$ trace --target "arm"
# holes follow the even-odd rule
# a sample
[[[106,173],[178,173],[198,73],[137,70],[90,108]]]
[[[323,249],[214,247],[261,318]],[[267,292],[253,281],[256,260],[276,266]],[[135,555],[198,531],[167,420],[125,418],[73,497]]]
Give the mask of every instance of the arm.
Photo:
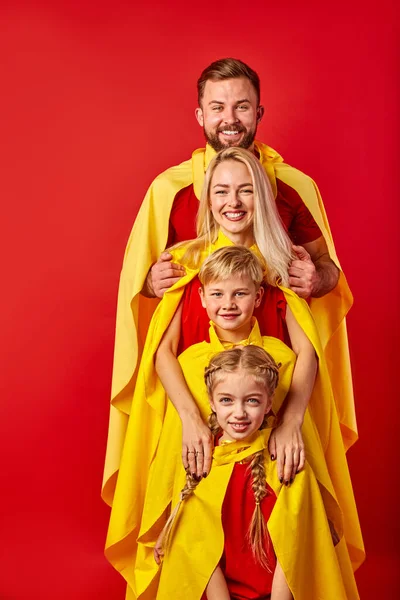
[[[224,576],[222,570],[219,565],[218,565],[212,574],[206,589],[206,594],[207,600],[230,600],[230,596],[228,587]]]
[[[156,297],[161,298],[166,290],[170,288],[175,283],[185,274],[185,269],[181,265],[171,262],[173,256],[168,252],[163,252],[158,260],[151,268],[148,273],[141,292],[143,296],[150,298]]]
[[[213,445],[211,431],[203,421],[196,403],[191,394],[176,356],[180,337],[182,309],[182,305],[180,305],[163,337],[156,354],[155,361],[155,366],[157,373],[166,392],[177,411],[181,420],[183,437],[182,450],[182,458],[185,469],[189,467],[192,474],[200,478],[210,471]]]
[[[271,435],[269,445],[269,450],[272,458],[277,459],[278,478],[287,485],[293,481],[297,471],[304,467],[305,455],[301,431],[305,413],[314,385],[317,369],[317,361],[314,348],[294,317],[292,312],[287,305],[286,322],[293,350],[297,356],[291,386],[288,394],[278,415],[278,426]]]
[[[273,578],[271,593],[271,600],[293,600],[293,597],[287,583],[282,569],[279,562],[277,562]]]
[[[306,298],[310,296],[315,297],[321,297],[333,290],[338,283],[340,271],[330,257],[324,237],[322,236],[317,239],[302,246],[292,246],[298,258],[293,260],[289,269],[289,281],[291,289],[297,293],[300,297]]]

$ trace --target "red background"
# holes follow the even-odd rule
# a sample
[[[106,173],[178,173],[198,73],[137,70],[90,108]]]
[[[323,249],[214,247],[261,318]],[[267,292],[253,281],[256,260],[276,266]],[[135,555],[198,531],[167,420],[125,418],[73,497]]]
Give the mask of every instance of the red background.
[[[398,240],[398,105],[396,21],[394,2],[320,1],[278,3],[226,1],[197,4],[185,1],[133,3],[115,1],[32,3],[17,0],[1,7],[1,135],[2,281],[2,384],[0,438],[1,488],[0,600],[117,600],[124,597],[122,581],[102,557],[108,513],[99,496],[106,437],[117,287],[124,247],[139,204],[151,179],[163,169],[184,159],[204,141],[193,114],[196,103],[195,82],[202,69],[214,59],[232,55],[243,59],[260,73],[266,113],[258,137],[280,151],[287,161],[314,177],[322,190],[339,254],[356,298],[349,322],[360,440],[348,454],[369,558],[357,576],[362,599],[393,598],[398,590],[398,433],[396,388],[399,285],[396,271]]]

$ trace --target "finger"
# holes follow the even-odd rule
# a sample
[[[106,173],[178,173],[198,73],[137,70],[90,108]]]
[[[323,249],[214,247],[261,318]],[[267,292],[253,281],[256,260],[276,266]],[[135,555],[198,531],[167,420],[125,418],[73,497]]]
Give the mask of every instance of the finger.
[[[285,454],[285,459],[284,472],[283,476],[284,482],[285,485],[289,485],[291,481],[293,468],[293,458],[292,449],[286,449]]]
[[[175,263],[156,263],[153,268],[153,274],[159,278],[163,278],[180,275],[185,272],[185,268],[180,265]]]
[[[181,279],[181,276],[177,277],[175,277],[164,279],[163,279],[158,282],[157,289],[165,291],[168,289],[178,281]]]
[[[188,449],[186,445],[182,447],[182,462],[185,470],[187,470],[189,466],[188,457]]]
[[[155,547],[153,553],[155,561],[158,564],[156,565],[160,565],[161,562],[160,559],[159,555],[156,548]]]
[[[291,476],[291,483],[294,481],[298,468],[300,457],[300,449],[296,447],[293,451],[293,464]]]
[[[212,460],[212,455],[213,447],[212,443],[207,443],[209,444],[203,445],[204,451],[204,456],[203,469],[202,476],[205,477],[209,474],[211,468]]]
[[[276,459],[277,463],[277,472],[280,483],[283,483],[284,469],[284,453],[281,451],[277,451],[277,455]]]
[[[271,460],[275,460],[276,458],[276,441],[275,436],[273,431],[269,439],[268,449],[271,457]]]
[[[196,462],[196,473],[198,478],[201,478],[203,475],[204,454],[204,452],[203,445],[199,445],[197,446],[196,447],[196,456],[195,454]]]
[[[301,471],[304,467],[305,463],[306,455],[304,448],[302,448],[300,449],[299,460],[299,464],[297,470],[297,472]]]
[[[311,260],[310,254],[306,251],[304,247],[296,245],[293,245],[292,248],[299,258],[301,260]]]
[[[293,266],[290,266],[288,270],[289,276],[299,278],[303,278],[307,273],[307,271],[296,266],[292,265]]]
[[[310,296],[310,292],[303,288],[298,287],[290,285],[290,289],[294,292],[301,298],[307,298]]]
[[[164,251],[160,256],[157,262],[160,261],[168,261],[172,260],[173,257],[172,254],[167,251]]]
[[[188,451],[188,456],[189,470],[191,475],[196,478],[197,477],[196,456],[196,451],[192,446]]]

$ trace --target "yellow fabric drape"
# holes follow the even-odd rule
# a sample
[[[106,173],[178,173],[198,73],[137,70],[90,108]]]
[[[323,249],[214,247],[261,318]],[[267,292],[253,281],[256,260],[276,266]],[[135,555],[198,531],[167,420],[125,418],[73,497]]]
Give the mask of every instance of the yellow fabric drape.
[[[352,572],[347,571],[341,555],[342,546],[336,551],[332,543],[329,527],[318,485],[312,471],[307,464],[289,489],[278,482],[275,464],[270,461],[269,455],[265,451],[266,480],[277,495],[277,500],[268,522],[268,528],[275,551],[295,600],[355,600],[359,598]],[[157,572],[157,600],[187,600],[200,600],[210,577],[223,554],[224,536],[221,520],[222,504],[233,468],[235,463],[267,447],[270,429],[255,434],[246,440],[215,448],[213,465],[209,477],[198,485],[192,496],[182,504],[172,531],[172,538],[161,568],[161,577]],[[185,481],[182,466],[179,485],[175,487],[174,503],[178,501],[179,486]]]
[[[172,406],[168,404],[165,392],[154,370],[154,355],[181,299],[185,285],[197,274],[197,270],[186,269],[186,274],[164,297],[158,305],[151,322],[138,375],[115,494],[106,546],[106,556],[127,581],[134,597],[147,598],[146,591],[152,580],[152,544],[163,526],[166,509],[171,501],[173,481],[169,465],[180,464],[180,451],[181,437],[180,422]],[[345,539],[344,560],[348,561],[348,551],[355,570],[363,560],[364,550],[336,407],[333,399],[326,362],[313,318],[307,303],[290,290],[283,288],[286,299],[295,317],[315,348],[319,361],[319,369],[312,397],[304,420],[303,433],[308,459],[320,484],[326,511],[339,534],[343,533]],[[203,378],[204,367],[209,357],[208,351],[201,356],[201,343],[183,352],[179,359],[190,389],[204,416],[208,415]],[[232,244],[221,232],[216,243],[204,251],[200,262],[216,248]],[[186,249],[184,245],[174,251],[174,259],[179,262]],[[280,355],[276,359],[285,362]],[[277,344],[285,345],[277,339]],[[260,337],[259,344],[264,345]]]
[[[211,147],[194,151],[191,159],[162,173],[152,183],[140,208],[127,245],[121,274],[118,298],[112,391],[108,439],[104,472],[102,496],[108,504],[112,504],[117,474],[120,464],[140,358],[151,317],[159,300],[144,298],[140,293],[149,269],[165,248],[167,242],[169,218],[174,198],[178,191],[193,183],[197,197],[203,183],[205,169],[215,153]],[[313,299],[311,304],[330,371],[336,373],[332,379],[336,404],[346,450],[357,438],[357,431],[352,393],[345,318],[352,302],[352,297],[343,274],[341,274],[339,284],[331,293],[320,299]],[[324,234],[332,258],[338,264],[323,204],[315,183],[306,175],[284,163],[282,157],[272,149],[260,142],[256,142],[257,149],[274,191],[277,177],[297,190]]]

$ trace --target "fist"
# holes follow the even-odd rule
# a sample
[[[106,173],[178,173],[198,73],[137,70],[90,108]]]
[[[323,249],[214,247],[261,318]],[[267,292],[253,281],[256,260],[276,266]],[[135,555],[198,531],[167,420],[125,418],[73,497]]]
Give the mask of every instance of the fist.
[[[165,252],[161,254],[159,259],[153,266],[150,271],[151,283],[151,287],[153,290],[156,297],[161,298],[166,290],[176,283],[185,273],[185,269],[180,265],[172,262],[172,254]]]
[[[317,274],[315,266],[308,252],[303,247],[293,245],[293,249],[297,257],[291,263],[288,271],[289,275],[289,283],[290,287],[299,297],[306,298],[310,297],[317,282]]]

